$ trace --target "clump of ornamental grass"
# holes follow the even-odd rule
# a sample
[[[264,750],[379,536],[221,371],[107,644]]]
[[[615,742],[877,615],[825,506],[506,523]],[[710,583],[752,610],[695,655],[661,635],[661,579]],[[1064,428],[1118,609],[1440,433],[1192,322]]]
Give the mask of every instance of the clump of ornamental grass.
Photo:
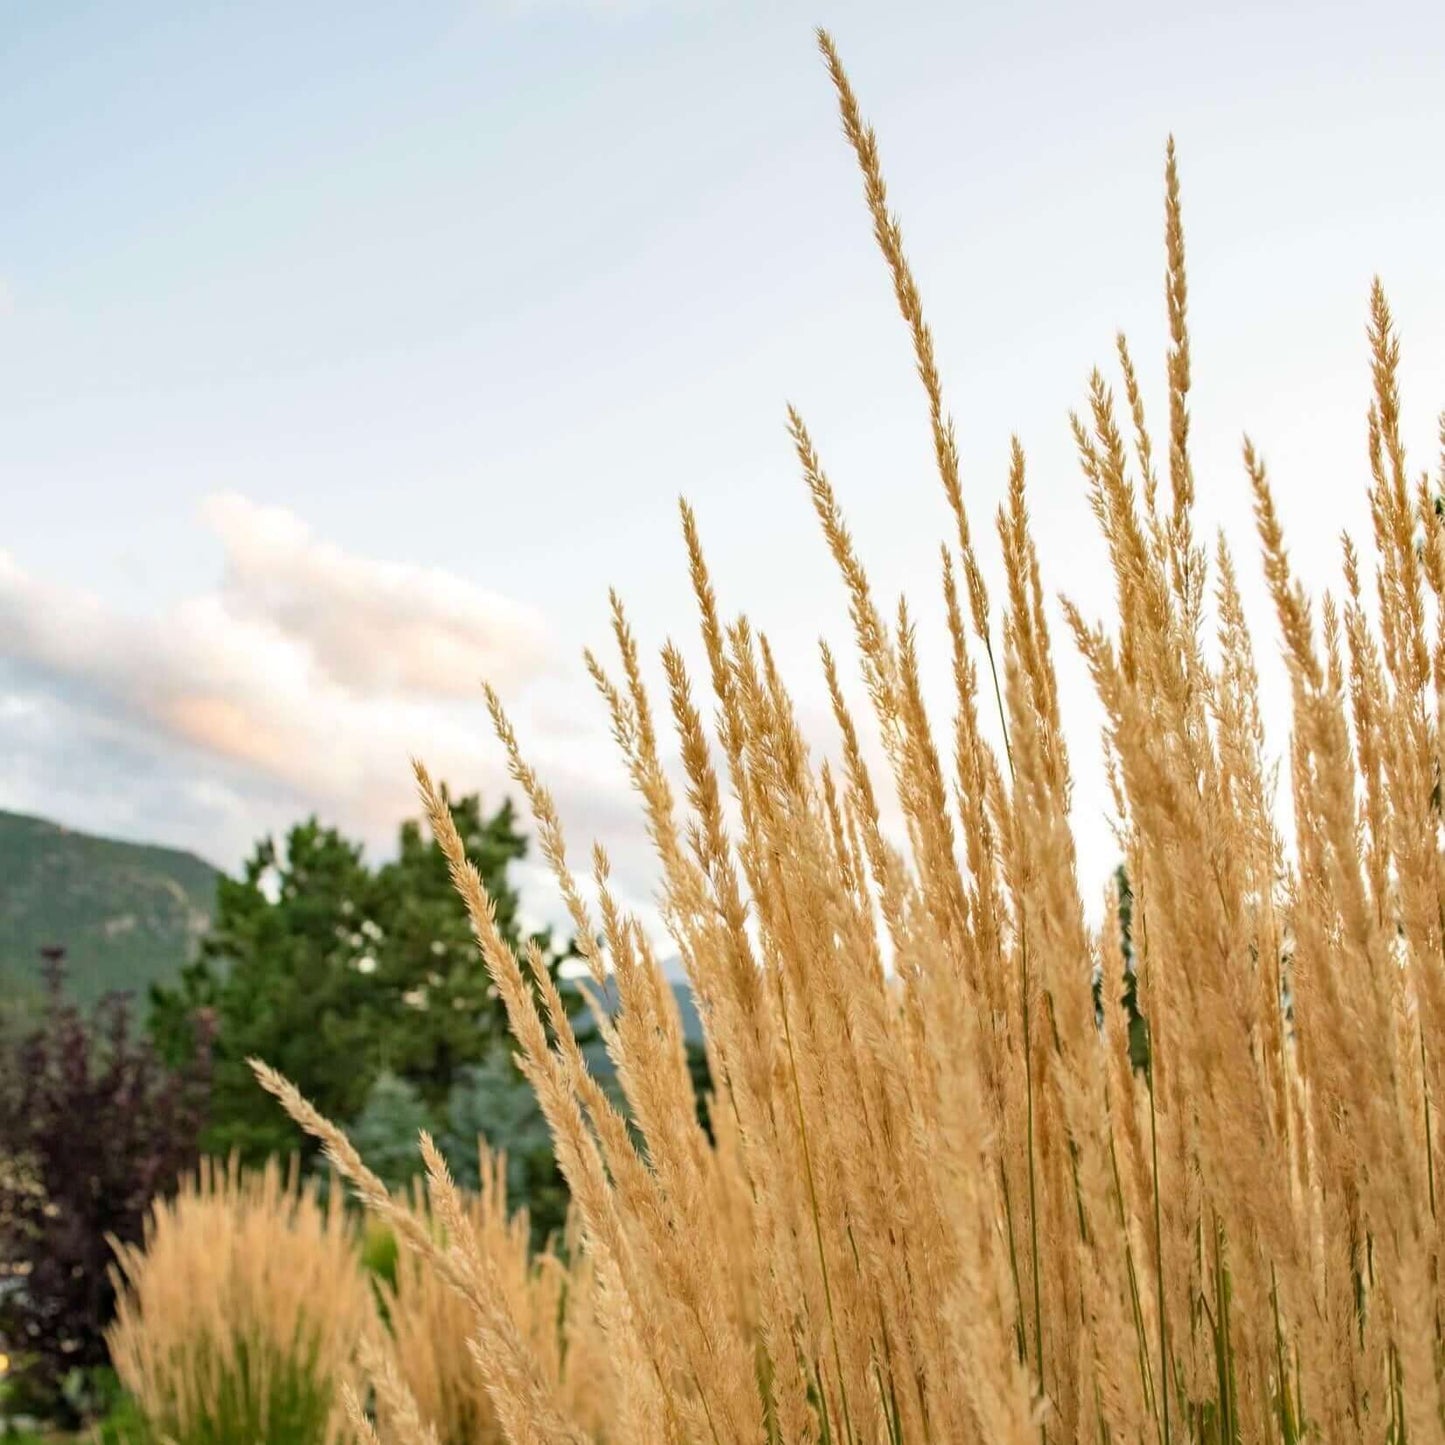
[[[206,1160],[174,1199],[154,1205],[141,1245],[117,1244],[117,1313],[107,1338],[118,1378],[136,1402],[152,1437],[179,1445],[255,1445],[259,1441],[328,1445],[352,1437],[341,1406],[341,1390],[358,1382],[358,1350],[377,1332],[373,1298],[339,1189],[323,1206],[313,1184],[299,1185],[294,1169],[286,1176],[274,1160],[257,1172]]]
[[[600,1430],[611,1414],[605,1344],[597,1327],[592,1259],[572,1246],[562,1255],[549,1250],[534,1257],[530,1247],[530,1222],[525,1210],[507,1213],[505,1158],[480,1143],[480,1191],[466,1198],[464,1210],[467,1246],[491,1264],[519,1334],[552,1388],[566,1397],[570,1414]],[[422,1421],[434,1431],[439,1445],[500,1445],[506,1438],[469,1344],[472,1328],[472,1304],[437,1272],[428,1255],[404,1243],[397,1248],[390,1283],[383,1288],[383,1310],[389,1329],[383,1341],[393,1368]],[[414,1200],[413,1213],[439,1243],[447,1244],[444,1225],[424,1197]],[[382,1429],[396,1429],[398,1412],[411,1408],[394,1397],[380,1397],[377,1411]]]
[[[630,1120],[592,1078],[542,960],[508,948],[441,796],[421,766],[416,776],[555,1141],[591,1269],[612,1412],[602,1428],[583,1418],[534,1346],[498,1247],[417,1248],[465,1304],[466,1328],[505,1437],[514,1442],[847,1442],[1439,1441],[1442,1437],[1440,1095],[1445,1046],[1445,879],[1439,798],[1445,679],[1445,525],[1401,441],[1396,332],[1381,288],[1370,295],[1369,547],[1344,539],[1344,590],[1316,601],[1293,572],[1262,455],[1247,442],[1242,457],[1292,690],[1288,828],[1278,820],[1255,662],[1231,548],[1196,535],[1185,254],[1173,145],[1165,175],[1168,422],[1151,429],[1128,345],[1116,343],[1122,397],[1096,371],[1073,427],[1085,481],[1113,569],[1115,613],[1100,624],[1063,602],[1067,641],[1082,651],[1105,711],[1104,743],[1125,869],[1105,927],[1088,922],[1068,810],[1073,775],[1020,445],[995,527],[1005,587],[990,591],[924,312],[868,129],[830,39],[819,35],[876,234],[912,344],[951,525],[939,559],[955,703],[943,725],[926,713],[912,609],[879,602],[803,417],[788,414],[796,456],[846,595],[861,690],[886,762],[873,767],[853,685],[828,646],[821,657],[838,730],[831,761],[814,755],[763,632],[721,611],[692,511],[681,511],[707,666],[701,687],[668,642],[661,703],[644,686],[642,651],[620,601],[613,604],[618,670],[588,658],[656,848],[663,914],[700,1004],[716,1095],[714,1144],[697,1125],[677,1015],[648,935],[614,892],[604,851],[592,855],[598,906],[583,901],[551,798],[490,691],[491,711],[593,978],[622,999],[607,1032]],[[262,1076],[377,1211],[396,1208],[342,1136],[264,1069]],[[460,1209],[439,1157],[426,1148],[435,1209]],[[898,837],[883,826],[890,791],[906,823]],[[425,1439],[398,1420],[388,1439]]]

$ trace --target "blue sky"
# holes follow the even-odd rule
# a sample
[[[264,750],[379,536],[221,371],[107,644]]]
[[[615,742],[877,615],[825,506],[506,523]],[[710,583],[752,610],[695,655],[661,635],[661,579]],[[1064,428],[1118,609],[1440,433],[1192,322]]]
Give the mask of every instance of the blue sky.
[[[1445,19],[1436,5],[1023,5],[517,0],[513,3],[85,5],[48,0],[0,9],[0,801],[83,827],[186,845],[231,866],[257,834],[314,808],[382,844],[410,798],[405,757],[420,750],[460,786],[503,786],[472,680],[495,674],[582,844],[601,832],[646,887],[632,812],[578,653],[605,640],[607,586],[620,586],[648,642],[692,634],[674,498],[695,500],[725,601],[769,629],[826,748],[814,650],[819,631],[845,642],[846,614],[795,474],[782,421],[791,399],[806,415],[883,596],[906,589],[936,639],[936,549],[945,521],[909,355],[810,33],[831,26],[879,137],[959,423],[976,526],[985,529],[1002,492],[1010,432],[1025,442],[1047,581],[1098,615],[1110,599],[1066,423],[1119,326],[1127,329],[1162,417],[1162,155],[1171,130],[1180,144],[1190,261],[1202,521],[1234,536],[1266,652],[1273,641],[1258,585],[1237,444],[1248,427],[1272,464],[1292,544],[1308,576],[1334,582],[1341,526],[1363,532],[1364,310],[1371,274],[1382,273],[1403,327],[1408,434],[1418,466],[1435,465],[1434,419],[1445,398],[1445,203],[1437,177],[1445,116]],[[1084,837],[1103,838],[1092,706],[1081,670],[1065,656]]]

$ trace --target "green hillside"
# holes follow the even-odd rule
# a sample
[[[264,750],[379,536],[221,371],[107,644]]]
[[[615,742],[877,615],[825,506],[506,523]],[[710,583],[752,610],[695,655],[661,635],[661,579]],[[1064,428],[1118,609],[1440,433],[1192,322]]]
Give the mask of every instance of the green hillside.
[[[71,989],[82,1000],[92,1000],[111,989],[132,991],[142,998],[150,982],[173,977],[189,956],[214,907],[217,870],[196,856],[177,850],[97,838],[39,819],[0,811],[0,982],[8,999],[31,992],[40,977],[40,949],[57,944],[66,948]]]

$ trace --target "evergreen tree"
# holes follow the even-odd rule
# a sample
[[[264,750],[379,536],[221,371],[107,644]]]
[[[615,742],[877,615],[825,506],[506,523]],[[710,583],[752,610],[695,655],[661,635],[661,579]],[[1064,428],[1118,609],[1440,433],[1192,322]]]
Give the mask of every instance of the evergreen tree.
[[[204,1139],[207,1149],[253,1162],[302,1147],[301,1135],[255,1084],[247,1059],[259,1056],[297,1082],[329,1116],[350,1119],[359,1111],[373,1078],[367,1000],[372,984],[360,962],[371,883],[359,846],[312,819],[291,829],[283,848],[264,838],[247,862],[241,878],[219,880],[215,918],[196,959],[174,989],[153,989],[152,1030],[168,1058],[186,1050],[196,1021],[205,1020],[214,1032],[214,1075],[211,1120]]]
[[[387,1070],[376,1079],[361,1113],[348,1133],[369,1167],[392,1189],[401,1188],[422,1173],[423,1167],[419,1150],[419,1135],[422,1130],[436,1133],[436,1120],[415,1085]]]
[[[507,1025],[439,846],[418,820],[401,825],[396,858],[373,870],[359,845],[313,818],[292,828],[280,848],[268,837],[257,846],[240,879],[220,881],[216,917],[197,958],[175,988],[153,990],[152,1026],[167,1058],[187,1052],[197,1020],[207,1020],[214,1034],[215,1088],[206,1148],[257,1162],[268,1154],[308,1148],[308,1143],[253,1079],[248,1060],[257,1056],[286,1074],[329,1118],[356,1121],[383,1072],[414,1087],[429,1110],[440,1113],[461,1070],[488,1057]],[[522,947],[518,896],[507,870],[525,855],[526,841],[508,802],[488,817],[475,794],[449,803],[468,853],[493,899],[503,934],[514,947]],[[545,931],[533,937],[553,974],[566,954]]]

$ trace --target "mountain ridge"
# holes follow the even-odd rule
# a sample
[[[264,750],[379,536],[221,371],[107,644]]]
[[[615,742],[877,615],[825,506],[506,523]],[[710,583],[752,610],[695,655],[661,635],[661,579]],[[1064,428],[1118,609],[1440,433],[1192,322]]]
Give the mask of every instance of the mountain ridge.
[[[32,815],[0,810],[0,971],[7,993],[39,991],[42,949],[57,947],[65,949],[68,986],[79,1000],[90,1002],[113,990],[144,996],[151,983],[173,979],[191,956],[212,915],[219,869],[186,850],[98,836]]]

